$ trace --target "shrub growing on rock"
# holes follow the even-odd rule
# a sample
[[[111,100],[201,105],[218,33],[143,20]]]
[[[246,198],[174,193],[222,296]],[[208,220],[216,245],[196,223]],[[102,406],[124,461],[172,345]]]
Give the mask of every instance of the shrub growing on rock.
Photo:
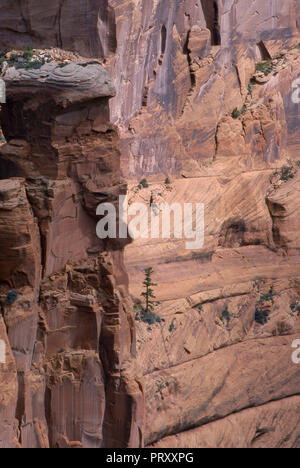
[[[149,186],[149,185],[146,179],[145,178],[141,180],[139,186],[141,186],[142,189],[142,187],[144,188],[148,188]]]
[[[299,316],[300,314],[300,304],[298,302],[295,302],[291,303],[290,307],[293,312],[297,312]]]
[[[280,296],[280,293],[274,291],[274,289],[272,285],[268,293],[266,294],[261,295],[259,302],[259,304],[263,304],[262,303],[271,301],[274,305],[274,297],[276,296]]]
[[[281,180],[285,182],[286,182],[289,180],[294,178],[295,174],[294,170],[292,166],[284,166],[281,168],[280,179]]]
[[[267,76],[272,72],[274,67],[273,68],[272,60],[267,60],[269,61],[266,61],[259,63],[256,64],[256,71],[259,72],[263,73],[266,77]]]
[[[259,325],[264,325],[268,322],[269,318],[269,311],[260,309],[256,309],[255,314],[255,319],[256,323],[261,324]]]
[[[241,116],[241,112],[237,109],[239,108],[235,108],[232,113],[232,117],[235,119],[237,119]]]
[[[172,333],[174,331],[175,327],[175,323],[176,319],[173,319],[171,323],[169,328],[169,332]]]
[[[37,60],[33,61],[31,61],[26,64],[25,68],[28,69],[40,69],[44,63]]]
[[[32,50],[29,46],[23,54],[23,58],[27,61],[31,61],[34,54],[33,50]]]
[[[5,303],[7,304],[5,305],[11,305],[17,300],[18,296],[18,291],[16,290],[12,290],[8,292]]]
[[[226,319],[227,323],[231,320],[231,315],[229,311],[228,306],[226,306],[221,315],[221,320],[224,322]]]

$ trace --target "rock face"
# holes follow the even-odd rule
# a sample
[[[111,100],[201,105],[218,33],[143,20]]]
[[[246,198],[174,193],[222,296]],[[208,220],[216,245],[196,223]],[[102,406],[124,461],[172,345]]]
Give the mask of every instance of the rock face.
[[[54,62],[34,71],[19,71],[11,67],[4,77],[7,87],[7,103],[2,109],[1,120],[7,143],[1,147],[0,214],[1,237],[0,266],[2,312],[6,327],[1,328],[1,337],[7,344],[7,360],[1,381],[1,447],[91,447],[140,445],[143,400],[141,392],[133,374],[126,377],[126,370],[134,356],[133,325],[127,287],[127,277],[123,263],[122,246],[115,241],[103,242],[96,235],[96,207],[102,201],[118,204],[118,197],[127,187],[121,181],[119,139],[116,128],[109,123],[108,100],[115,92],[108,74],[100,64],[71,64],[63,68]],[[113,423],[118,414],[118,427]],[[132,411],[131,422],[127,417]]]
[[[21,48],[26,44],[31,44],[35,47],[42,47],[57,46],[67,50],[76,50],[85,56],[104,58],[107,54],[116,52],[115,13],[107,0],[80,0],[79,4],[74,0],[55,0],[50,4],[44,0],[40,1],[34,0],[29,3],[16,0],[2,0],[0,8],[0,13],[2,21],[0,40],[4,47],[17,47]]]
[[[0,6],[0,48],[22,48],[26,43],[38,48],[58,47],[80,54],[82,58],[65,66],[53,61],[36,70],[8,67],[3,77],[7,86],[7,103],[1,108],[1,124],[6,141],[0,148],[0,297],[1,301],[0,338],[5,343],[6,361],[0,364],[0,447],[189,447],[300,447],[299,392],[299,366],[292,361],[292,343],[300,337],[300,281],[299,230],[300,134],[299,105],[295,97],[295,81],[300,75],[300,11],[297,1],[197,0],[132,0],[56,1],[50,3],[34,0],[30,2],[3,1]],[[118,204],[118,195],[127,193],[131,202],[180,203],[204,203],[205,213],[204,246],[188,250],[184,239],[140,239],[129,243],[96,238],[96,206],[103,201]],[[154,325],[136,322],[132,302],[140,299],[144,269],[153,266],[161,322]],[[146,176],[150,187],[138,190],[137,183]]]

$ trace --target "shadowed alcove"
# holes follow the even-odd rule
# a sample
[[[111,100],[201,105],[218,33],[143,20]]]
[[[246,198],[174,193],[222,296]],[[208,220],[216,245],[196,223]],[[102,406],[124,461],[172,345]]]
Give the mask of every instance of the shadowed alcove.
[[[0,180],[8,179],[12,177],[22,177],[22,175],[19,167],[11,161],[0,158]]]
[[[221,45],[221,40],[219,22],[219,8],[217,0],[201,0],[202,7],[206,22],[206,26],[211,32],[211,37],[212,45]]]

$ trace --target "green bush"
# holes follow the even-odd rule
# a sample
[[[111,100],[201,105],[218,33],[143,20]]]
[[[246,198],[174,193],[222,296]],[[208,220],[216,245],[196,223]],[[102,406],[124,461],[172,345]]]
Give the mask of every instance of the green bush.
[[[231,319],[231,315],[229,311],[228,306],[226,306],[221,315],[221,319],[224,323],[225,319],[228,323]]]
[[[268,76],[273,70],[272,59],[266,61],[256,64],[256,70],[257,72],[261,72],[266,76]]]
[[[33,50],[31,49],[27,49],[23,54],[23,58],[27,61],[31,61],[34,54]]]
[[[291,179],[293,179],[295,175],[294,170],[292,166],[284,166],[281,168],[280,179],[281,180],[285,182],[286,182]]]
[[[168,381],[164,382],[166,383],[160,382],[156,383],[156,387],[157,387],[156,393],[161,393],[164,389],[169,387],[169,385],[170,385]]]
[[[232,113],[232,117],[235,119],[237,119],[241,116],[241,112],[237,109],[239,108],[235,108]]]
[[[40,69],[42,67],[43,63],[37,60],[36,61],[32,61],[27,63],[25,67],[27,69]]]
[[[7,304],[5,305],[12,305],[17,299],[19,294],[17,290],[12,290],[8,292],[5,303]]]
[[[149,185],[146,179],[145,178],[141,180],[139,186],[143,187],[144,188],[148,188],[149,186]]]
[[[0,67],[2,69],[3,62],[7,61],[9,67],[14,67],[17,69],[40,69],[46,62],[45,58],[39,58],[33,61],[34,52],[29,45],[26,50],[22,53],[15,54],[11,54],[9,59],[6,58],[7,51],[3,52],[0,52]]]
[[[172,333],[175,328],[175,323],[176,319],[173,319],[171,324],[169,328],[169,332]]]
[[[265,294],[261,295],[259,302],[259,304],[263,304],[262,303],[271,301],[274,305],[274,297],[276,296],[280,296],[280,293],[275,292],[273,286],[272,286],[267,294]]]
[[[298,302],[294,302],[292,303],[291,303],[290,307],[293,312],[297,312],[300,317],[300,304]]]
[[[165,180],[165,184],[168,185],[172,184],[171,183],[170,179],[167,177]]]
[[[141,309],[141,310],[136,312],[135,319],[136,321],[145,323],[149,325],[154,325],[154,324],[163,322],[164,320],[160,317],[151,311],[147,312],[142,308]]]
[[[256,309],[255,314],[255,319],[256,323],[257,323],[261,325],[265,325],[269,320],[269,312],[265,310],[260,309]]]
[[[59,64],[58,67],[59,68],[63,68],[67,66],[68,64],[69,66],[69,62],[63,62]]]

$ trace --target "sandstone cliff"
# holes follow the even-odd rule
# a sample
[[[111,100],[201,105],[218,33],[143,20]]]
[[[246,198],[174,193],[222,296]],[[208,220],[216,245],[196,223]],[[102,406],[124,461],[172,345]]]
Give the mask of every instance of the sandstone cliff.
[[[36,70],[18,70],[14,67],[9,68],[4,76],[7,86],[7,103],[3,106],[1,118],[3,131],[8,142],[0,148],[2,169],[0,185],[1,201],[1,246],[0,257],[2,313],[5,326],[0,334],[8,341],[7,353],[13,352],[5,366],[5,378],[1,379],[1,395],[5,425],[1,427],[1,445],[8,447],[19,445],[23,447],[90,447],[140,445],[141,441],[138,409],[142,394],[137,383],[124,377],[124,362],[134,356],[133,327],[130,303],[127,292],[127,277],[122,260],[122,245],[101,242],[96,235],[96,207],[102,200],[117,203],[118,197],[127,187],[121,181],[119,140],[117,129],[109,123],[108,100],[116,93],[108,74],[99,63],[71,63],[63,68],[54,61]],[[9,300],[13,292],[17,293],[15,301]],[[10,381],[11,386],[9,399],[6,390]]]
[[[235,0],[134,0],[54,1],[1,1],[0,49],[21,50],[26,43],[44,53],[47,49],[54,59],[35,70],[8,65],[1,73],[7,85],[7,103],[1,108],[1,124],[6,141],[0,148],[0,296],[1,300],[0,337],[6,344],[6,364],[0,364],[0,447],[300,447],[299,367],[291,361],[293,339],[300,339],[299,171],[300,130],[299,105],[292,100],[293,84],[300,74],[300,9],[297,1]],[[118,195],[127,193],[131,201],[205,203],[205,241],[202,250],[186,251],[184,241],[177,239],[142,239],[127,243],[100,241],[96,236],[96,206],[105,200],[118,204]],[[153,266],[162,322],[150,326],[136,321],[132,302],[139,300],[144,267]],[[142,177],[146,177],[150,186],[139,191],[136,187]]]

